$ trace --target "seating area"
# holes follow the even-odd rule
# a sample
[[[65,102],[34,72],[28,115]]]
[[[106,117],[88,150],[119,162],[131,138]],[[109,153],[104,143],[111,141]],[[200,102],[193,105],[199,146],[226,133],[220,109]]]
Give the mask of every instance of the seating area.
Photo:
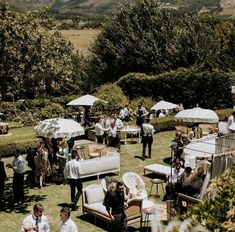
[[[126,188],[126,195],[128,206],[125,211],[127,218],[127,226],[139,222],[141,226],[147,227],[150,225],[149,222],[154,216],[155,212],[155,202],[149,199],[148,200],[148,196],[143,179],[137,174],[133,172],[127,172],[122,176],[122,180]],[[97,219],[107,222],[108,225],[111,221],[107,211],[103,203],[105,194],[107,191],[107,179],[102,179],[100,184],[93,184],[89,185],[83,189],[82,196],[82,208],[83,214],[91,214],[94,218],[95,224]],[[160,220],[165,221],[167,220],[166,204],[157,204],[158,209],[160,213]],[[114,181],[114,178],[106,178],[108,179]]]
[[[103,206],[104,197],[104,193],[102,185],[90,185],[83,189],[82,196],[82,206],[83,214],[87,213],[93,216],[96,224],[96,219],[98,218],[109,223],[111,222],[110,218],[106,209],[104,205]],[[130,225],[134,223],[140,222],[140,226],[142,226],[142,199],[132,199],[128,201],[128,206],[125,210],[125,211],[127,218],[127,225]]]

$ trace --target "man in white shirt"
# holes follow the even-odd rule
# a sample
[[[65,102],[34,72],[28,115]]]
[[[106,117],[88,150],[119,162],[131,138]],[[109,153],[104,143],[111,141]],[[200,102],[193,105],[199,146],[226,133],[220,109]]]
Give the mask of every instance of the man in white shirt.
[[[143,134],[142,139],[143,144],[142,159],[144,160],[146,158],[145,154],[146,152],[146,148],[148,144],[148,158],[151,158],[151,149],[153,141],[154,128],[153,125],[150,124],[150,119],[148,118],[146,118],[145,122],[142,126],[142,130]]]
[[[128,122],[130,117],[129,116],[129,110],[128,105],[125,105],[124,110],[123,108],[124,114],[124,119],[127,123]]]
[[[43,215],[44,208],[42,204],[38,203],[34,205],[33,209],[33,213],[24,218],[21,229],[21,232],[29,232],[33,231],[42,232],[50,232],[49,222],[46,216]]]
[[[103,122],[102,118],[101,119],[100,117],[95,125],[95,134],[97,139],[97,143],[99,143],[103,144],[104,134],[104,132],[109,130],[109,128],[104,128],[102,125],[102,120]]]
[[[125,118],[125,112],[123,108],[120,108],[119,115],[119,119],[121,119],[123,121]]]
[[[7,166],[8,168],[12,168],[14,172],[13,181],[13,187],[14,203],[19,203],[19,202],[24,200],[24,169],[25,161],[23,157],[21,155],[18,149],[14,152],[15,159],[14,157],[12,164],[8,164]]]
[[[124,125],[123,124],[122,120],[120,120],[117,116],[117,114],[113,114],[112,117],[111,124],[115,124],[114,125],[118,130],[122,128],[123,128]]]
[[[79,164],[77,160],[78,155],[77,152],[78,151],[73,150],[71,156],[71,160],[67,162],[64,171],[64,176],[66,180],[67,178],[70,186],[71,194],[71,206],[72,210],[76,210],[77,208],[77,203],[81,195],[83,186],[82,185],[82,181],[80,177],[79,170]],[[75,195],[75,191],[77,187],[77,192]]]
[[[71,212],[70,212],[69,208],[65,207],[61,209],[60,214],[61,222],[59,226],[59,232],[78,232],[77,226],[76,225],[72,219],[70,217]]]

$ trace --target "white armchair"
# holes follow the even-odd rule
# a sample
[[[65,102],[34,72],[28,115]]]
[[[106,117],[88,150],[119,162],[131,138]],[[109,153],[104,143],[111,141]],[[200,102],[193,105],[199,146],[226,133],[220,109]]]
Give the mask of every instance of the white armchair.
[[[122,177],[123,182],[127,189],[128,198],[130,199],[137,198],[142,199],[147,198],[147,192],[145,188],[145,184],[141,177],[137,174],[133,172],[126,172]]]

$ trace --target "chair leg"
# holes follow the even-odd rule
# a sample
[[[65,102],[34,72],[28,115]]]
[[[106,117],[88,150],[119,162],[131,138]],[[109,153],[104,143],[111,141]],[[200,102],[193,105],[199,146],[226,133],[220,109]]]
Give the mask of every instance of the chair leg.
[[[163,183],[161,184],[163,193],[165,196],[165,189]]]
[[[150,190],[150,194],[148,195],[151,195],[153,185],[152,183]]]

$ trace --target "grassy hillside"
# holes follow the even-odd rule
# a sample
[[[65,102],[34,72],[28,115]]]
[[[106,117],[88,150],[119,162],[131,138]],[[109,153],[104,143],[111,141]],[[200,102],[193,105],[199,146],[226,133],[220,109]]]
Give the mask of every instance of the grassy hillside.
[[[56,14],[63,15],[69,15],[67,16],[76,15],[94,16],[97,15],[105,15],[109,14],[121,3],[135,1],[133,0],[9,0],[10,4],[21,9],[32,9],[39,8],[46,5],[51,5],[51,11]],[[200,0],[159,0],[163,7],[178,9],[184,11],[190,11],[194,10],[199,11],[202,9],[207,11],[218,12],[225,10],[225,14],[233,15],[235,12],[235,8],[230,6],[235,5],[235,0],[206,0],[208,1]]]

